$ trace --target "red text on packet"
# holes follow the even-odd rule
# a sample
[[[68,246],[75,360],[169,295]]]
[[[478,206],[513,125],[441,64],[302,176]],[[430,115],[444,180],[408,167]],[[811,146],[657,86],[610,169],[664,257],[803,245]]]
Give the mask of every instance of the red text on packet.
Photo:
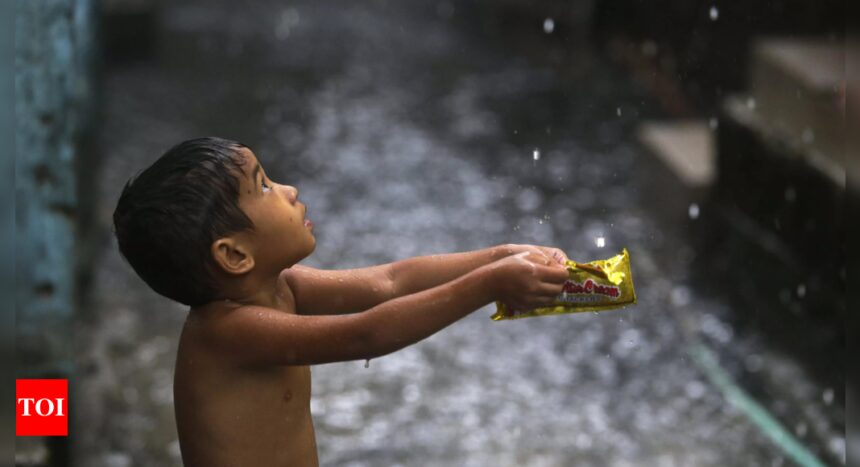
[[[603,295],[609,297],[616,298],[620,296],[620,288],[612,285],[604,285],[596,283],[592,279],[588,279],[582,283],[571,281],[564,282],[563,293],[580,294],[592,294]]]
[[[16,436],[68,436],[68,381],[64,379],[16,379]]]

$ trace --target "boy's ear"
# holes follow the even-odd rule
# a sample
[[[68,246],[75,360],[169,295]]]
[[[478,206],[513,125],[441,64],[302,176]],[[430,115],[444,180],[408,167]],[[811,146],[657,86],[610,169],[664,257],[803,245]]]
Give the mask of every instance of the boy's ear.
[[[226,237],[215,240],[212,245],[211,251],[216,263],[220,266],[223,271],[229,274],[238,275],[244,274],[250,271],[254,268],[255,264],[254,258],[250,251],[242,241],[235,237]]]

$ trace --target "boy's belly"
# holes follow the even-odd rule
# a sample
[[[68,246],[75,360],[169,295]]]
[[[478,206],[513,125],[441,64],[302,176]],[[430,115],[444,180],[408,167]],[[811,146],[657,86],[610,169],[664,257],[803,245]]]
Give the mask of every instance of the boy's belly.
[[[276,367],[263,370],[239,370],[205,382],[208,378],[195,378],[191,388],[185,388],[186,379],[177,374],[175,383],[177,423],[184,462],[187,466],[202,465],[212,466],[227,465],[317,465],[317,455],[313,424],[310,412],[310,367]]]

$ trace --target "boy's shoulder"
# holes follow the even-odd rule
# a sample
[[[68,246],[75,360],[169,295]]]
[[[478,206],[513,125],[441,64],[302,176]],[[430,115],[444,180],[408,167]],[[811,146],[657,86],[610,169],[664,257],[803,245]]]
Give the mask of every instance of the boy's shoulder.
[[[295,298],[292,288],[292,283],[296,274],[290,269],[284,269],[278,276],[276,287],[276,291],[279,302],[277,306],[268,306],[253,304],[246,304],[228,299],[224,299],[214,300],[199,306],[191,307],[188,318],[203,319],[214,319],[229,313],[235,313],[250,309],[257,309],[262,307],[275,309],[286,312],[295,312]]]

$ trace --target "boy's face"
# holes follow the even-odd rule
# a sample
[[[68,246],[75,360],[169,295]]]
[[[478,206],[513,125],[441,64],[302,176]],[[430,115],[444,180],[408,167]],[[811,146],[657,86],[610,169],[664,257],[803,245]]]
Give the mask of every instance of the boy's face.
[[[305,215],[307,210],[306,206],[298,200],[298,190],[294,187],[273,182],[266,175],[252,151],[241,147],[240,151],[244,159],[242,165],[243,174],[240,178],[239,206],[254,223],[254,255],[257,266],[280,268],[286,268],[311,254],[315,247],[315,238],[312,232],[313,224]]]

